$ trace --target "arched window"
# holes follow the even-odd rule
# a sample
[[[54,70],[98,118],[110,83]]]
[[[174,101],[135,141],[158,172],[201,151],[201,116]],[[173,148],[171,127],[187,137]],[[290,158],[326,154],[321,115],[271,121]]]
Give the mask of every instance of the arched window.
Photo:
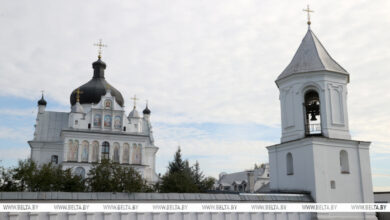
[[[320,101],[319,96],[317,92],[313,90],[310,90],[306,92],[304,97],[305,101],[304,105],[305,109],[305,131],[306,135],[317,135],[321,134],[321,127],[320,106]]]
[[[137,145],[139,146],[135,149],[137,149],[136,152],[136,164],[141,164],[142,162],[142,145],[140,144]]]
[[[122,163],[127,163],[128,165],[129,161],[129,156],[130,152],[129,148],[130,150],[129,144],[125,143],[124,145],[123,143],[123,152]]]
[[[106,141],[102,143],[102,147],[101,158],[104,159],[110,159],[109,155],[110,151],[110,146],[108,142]]]
[[[287,153],[286,157],[287,175],[293,175],[293,157],[291,153],[289,153],[291,152]]]
[[[78,153],[79,143],[76,139],[75,141],[69,140],[68,147],[68,161],[78,161]]]
[[[340,165],[341,173],[343,174],[347,174],[351,173],[349,171],[349,165],[348,154],[345,150],[341,150],[340,153]]]
[[[52,155],[51,158],[51,163],[56,164],[58,164],[58,155]]]
[[[98,162],[99,152],[99,142],[97,141],[93,141],[92,146],[92,162]]]
[[[89,145],[88,141],[83,141],[82,144],[81,159],[82,162],[88,162],[89,152]]]
[[[75,175],[76,175],[80,176],[83,180],[85,177],[85,169],[82,167],[77,167],[75,170]]]
[[[118,143],[114,143],[114,151],[113,162],[119,163],[119,156],[120,158],[119,151],[119,145]]]
[[[68,150],[67,159],[68,161],[72,161],[72,154],[73,142],[74,141],[70,140],[68,142]]]

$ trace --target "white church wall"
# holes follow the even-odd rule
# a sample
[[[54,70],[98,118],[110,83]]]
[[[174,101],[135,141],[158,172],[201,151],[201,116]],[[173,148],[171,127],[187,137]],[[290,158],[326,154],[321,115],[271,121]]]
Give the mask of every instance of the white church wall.
[[[316,202],[362,202],[369,203],[373,202],[372,185],[371,179],[366,177],[371,177],[371,171],[369,157],[369,143],[357,141],[331,139],[320,137],[312,137],[268,147],[270,164],[270,175],[271,179],[270,186],[271,190],[282,191],[295,191],[299,190],[311,192],[311,195]],[[345,150],[348,154],[348,159],[349,173],[342,173],[340,165],[340,151]],[[286,156],[288,152],[292,153],[293,159],[293,175],[287,175],[287,163]]]
[[[312,157],[313,152],[308,142],[303,139],[293,143],[276,145],[268,147],[270,168],[270,189],[273,191],[288,191],[292,192],[296,191],[311,192],[315,192],[314,173],[314,166],[313,161],[308,158]],[[288,153],[292,153],[293,163],[293,174],[289,175],[287,172],[287,162],[286,158]],[[316,195],[311,195],[314,197]]]
[[[29,141],[29,143],[31,147],[31,159],[38,163],[38,164],[42,164],[51,162],[52,156],[54,155],[58,156],[58,164],[59,162],[60,164],[63,159],[63,146],[62,142],[47,142],[33,141]]]

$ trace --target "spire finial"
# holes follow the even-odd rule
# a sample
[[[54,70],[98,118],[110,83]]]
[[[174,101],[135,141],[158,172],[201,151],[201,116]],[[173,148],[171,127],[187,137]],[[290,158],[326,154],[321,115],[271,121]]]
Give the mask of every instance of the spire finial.
[[[80,102],[80,94],[84,93],[81,91],[80,92],[80,88],[77,88],[76,93],[76,102]]]
[[[108,46],[102,43],[102,39],[99,39],[99,42],[94,44],[94,46],[97,46],[98,48],[98,58],[101,59],[102,49],[102,47],[106,47]]]
[[[311,13],[315,12],[312,10],[311,11],[309,6],[308,4],[306,9],[303,9],[303,11],[307,12],[307,21],[308,19],[307,23],[309,26],[309,28],[311,24],[310,17],[310,13]]]
[[[131,98],[134,102],[134,108],[136,108],[136,101],[139,100],[136,96],[135,94],[133,98]]]
[[[44,90],[41,90],[42,98],[44,97]]]

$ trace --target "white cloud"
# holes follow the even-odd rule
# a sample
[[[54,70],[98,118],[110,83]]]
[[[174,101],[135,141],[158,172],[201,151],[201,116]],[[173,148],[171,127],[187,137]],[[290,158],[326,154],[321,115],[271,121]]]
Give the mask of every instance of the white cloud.
[[[8,149],[0,148],[0,160],[3,164],[3,159],[4,161],[15,160],[25,159],[28,158],[30,155],[30,150],[28,147],[12,146],[13,147],[6,148]],[[5,167],[9,167],[7,163]]]
[[[3,115],[21,116],[29,116],[36,115],[36,109],[28,108],[30,109],[8,109],[2,108],[4,109],[0,109],[0,114]]]
[[[33,134],[33,129],[25,128],[15,128],[1,127],[0,125],[0,139],[14,140],[23,141],[27,141]]]

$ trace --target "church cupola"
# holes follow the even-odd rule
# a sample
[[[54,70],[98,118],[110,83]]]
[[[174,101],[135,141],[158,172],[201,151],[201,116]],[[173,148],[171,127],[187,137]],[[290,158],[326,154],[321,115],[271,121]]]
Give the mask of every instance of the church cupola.
[[[130,112],[128,117],[129,119],[132,118],[140,118],[140,116],[136,108],[136,106],[134,106],[133,110]]]
[[[38,103],[38,106],[46,106],[47,104],[47,102],[44,98],[43,92],[41,98],[37,103]]]
[[[44,113],[45,111],[45,110],[47,103],[45,99],[44,100],[44,95],[42,90],[42,95],[40,101],[39,99],[37,103],[38,105],[38,113]]]
[[[72,91],[70,98],[70,102],[72,106],[76,104],[76,90],[79,89],[80,91],[80,104],[96,104],[100,102],[102,96],[103,96],[110,90],[112,96],[115,97],[115,101],[122,107],[124,106],[124,100],[122,94],[105,80],[105,74],[104,72],[106,68],[106,63],[101,60],[101,52],[99,48],[99,53],[98,60],[93,63],[92,66],[94,71],[92,79],[85,84]],[[101,41],[97,46],[102,47]]]
[[[319,135],[332,138],[346,139],[350,139],[348,124],[347,105],[346,101],[347,95],[347,85],[349,82],[349,73],[334,60],[329,54],[311,29],[309,24],[307,32],[302,41],[291,62],[277,78],[276,83],[280,91],[281,114],[282,122],[282,142],[294,140],[313,135]]]
[[[144,110],[143,111],[143,116],[146,121],[149,121],[150,120],[150,116],[151,112],[149,108],[148,107],[148,102],[146,102],[146,106]]]
[[[145,109],[143,110],[143,114],[146,115],[150,115],[151,113],[150,109],[148,108],[148,104],[147,102]]]

